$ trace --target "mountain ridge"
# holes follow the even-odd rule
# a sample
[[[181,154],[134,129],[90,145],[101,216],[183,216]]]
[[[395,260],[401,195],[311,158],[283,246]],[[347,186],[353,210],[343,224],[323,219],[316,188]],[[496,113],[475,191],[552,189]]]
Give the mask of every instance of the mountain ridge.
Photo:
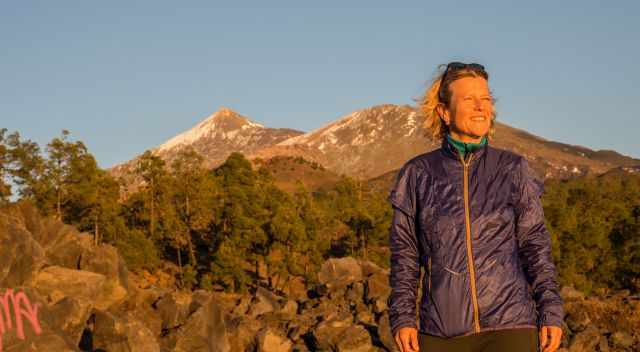
[[[272,158],[278,156],[301,158],[321,165],[332,172],[362,179],[370,179],[396,170],[412,157],[440,147],[439,141],[433,141],[429,132],[425,127],[420,112],[410,105],[382,104],[353,111],[308,132],[284,128],[269,128],[253,121],[249,118],[223,106],[196,125],[150,150],[167,161],[172,160],[182,147],[190,146],[205,157],[205,166],[211,168],[221,164],[231,152],[241,152],[250,160]],[[590,174],[601,174],[616,167],[632,167],[640,164],[640,160],[609,150],[593,150],[587,147],[567,144],[546,139],[521,129],[496,121],[496,133],[491,145],[520,154],[527,158],[542,178],[569,178]],[[114,166],[110,171],[118,176],[132,173],[136,158],[125,163]]]

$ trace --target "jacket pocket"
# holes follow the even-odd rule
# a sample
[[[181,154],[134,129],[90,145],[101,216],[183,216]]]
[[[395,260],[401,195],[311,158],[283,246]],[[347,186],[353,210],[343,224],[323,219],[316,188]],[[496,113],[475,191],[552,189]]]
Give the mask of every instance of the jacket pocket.
[[[458,276],[463,274],[462,272],[458,272],[451,269],[445,266],[441,267],[446,271],[454,275]]]
[[[445,334],[453,336],[467,331],[469,328],[461,317],[467,312],[471,312],[471,301],[467,294],[466,288],[468,284],[467,276],[465,271],[457,271],[450,267],[441,264],[437,259],[431,262],[431,288],[429,298],[428,309],[429,313],[426,318],[427,324],[427,330],[433,333]]]

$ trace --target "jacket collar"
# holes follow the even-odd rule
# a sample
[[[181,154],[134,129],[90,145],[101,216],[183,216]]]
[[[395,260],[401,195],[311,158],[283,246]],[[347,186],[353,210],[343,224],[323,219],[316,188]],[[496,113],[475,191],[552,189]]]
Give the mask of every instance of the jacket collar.
[[[448,139],[445,135],[442,139],[441,147],[443,151],[446,156],[456,160],[460,161],[460,156],[458,150]],[[473,154],[473,160],[476,160],[483,156],[486,151],[488,147],[488,141],[484,145],[471,151],[468,151],[469,154]],[[470,156],[466,156],[467,158]]]

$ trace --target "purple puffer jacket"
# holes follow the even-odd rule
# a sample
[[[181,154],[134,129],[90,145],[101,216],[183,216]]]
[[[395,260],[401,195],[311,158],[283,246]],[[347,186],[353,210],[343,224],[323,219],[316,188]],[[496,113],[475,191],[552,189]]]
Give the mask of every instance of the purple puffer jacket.
[[[394,209],[389,235],[391,253],[389,282],[392,289],[388,302],[390,323],[393,336],[400,327],[416,327],[416,298],[421,266],[426,267],[419,313],[419,332],[442,337],[462,336],[489,330],[530,327],[561,326],[563,309],[551,253],[550,237],[545,227],[543,211],[540,200],[544,188],[522,156],[486,145],[467,154],[463,161],[456,149],[444,138],[442,148],[416,156],[405,163],[401,168],[388,198]]]

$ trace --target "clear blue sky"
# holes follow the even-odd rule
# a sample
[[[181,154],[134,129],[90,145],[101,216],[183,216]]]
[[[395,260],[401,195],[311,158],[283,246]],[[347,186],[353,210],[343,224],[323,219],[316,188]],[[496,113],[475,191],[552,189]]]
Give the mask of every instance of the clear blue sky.
[[[499,120],[552,140],[599,149],[611,149],[640,158],[640,6],[638,1],[528,1],[524,2],[390,1],[235,1],[236,6],[229,8],[230,1],[177,2],[173,1],[17,1],[0,4],[0,125],[44,145],[64,128],[70,130],[74,138],[84,141],[103,168],[127,160],[187,129],[224,105],[264,125],[309,131],[353,111],[381,103],[412,104],[434,74],[437,64],[455,60],[482,62],[492,76],[490,83],[498,102]]]

